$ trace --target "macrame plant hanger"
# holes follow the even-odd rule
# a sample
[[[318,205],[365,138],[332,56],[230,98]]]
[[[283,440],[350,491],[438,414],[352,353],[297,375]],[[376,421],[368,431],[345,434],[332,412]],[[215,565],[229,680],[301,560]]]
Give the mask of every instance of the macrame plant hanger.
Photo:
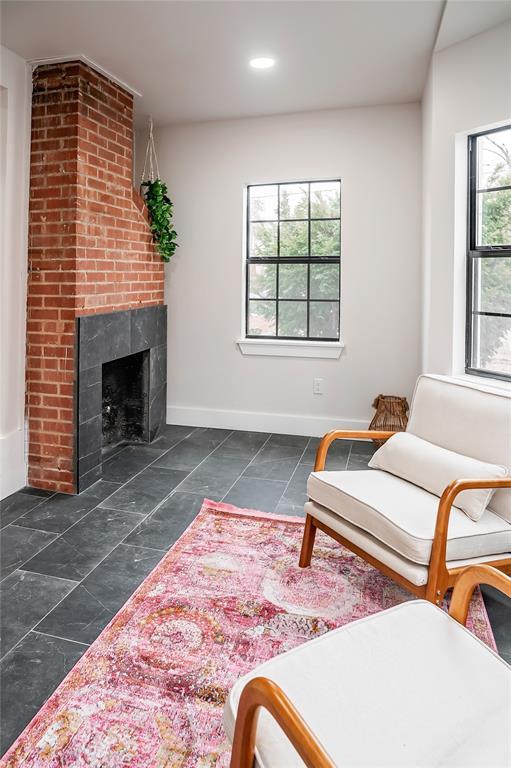
[[[158,162],[155,145],[153,131],[153,121],[152,117],[149,117],[149,133],[143,169],[142,172],[140,184],[146,181],[154,181],[157,177],[159,180],[160,176]],[[146,178],[146,170],[148,170],[149,176]],[[156,169],[156,177],[154,172]]]

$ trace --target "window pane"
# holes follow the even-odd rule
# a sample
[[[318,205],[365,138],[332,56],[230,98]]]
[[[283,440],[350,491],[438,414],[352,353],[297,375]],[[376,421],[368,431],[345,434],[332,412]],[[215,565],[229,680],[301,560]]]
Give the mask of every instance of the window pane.
[[[249,191],[250,199],[250,221],[263,220],[275,220],[279,217],[277,215],[278,209],[278,185],[260,186],[250,187]]]
[[[339,299],[339,264],[311,264],[310,285],[310,299]]]
[[[308,221],[290,221],[290,222],[280,222],[280,257],[299,257],[308,256]]]
[[[310,301],[310,308],[309,332],[311,337],[324,338],[333,338],[337,339],[339,336],[339,302],[314,302]]]
[[[307,303],[299,301],[279,301],[279,325],[278,332],[280,336],[305,337],[307,333]]]
[[[249,304],[248,333],[252,335],[274,336],[276,332],[276,301],[255,301],[251,300]]]
[[[340,217],[340,182],[326,182],[312,183],[310,187],[311,205],[311,218],[331,218]]]
[[[306,264],[281,264],[279,267],[279,298],[294,299],[298,299],[307,298],[308,268]]]
[[[311,221],[311,256],[340,256],[340,221]]]
[[[511,129],[507,129],[489,134],[478,138],[477,143],[478,167],[478,178],[477,185],[479,189],[484,188],[502,186],[511,184]]]
[[[250,257],[277,257],[277,223],[256,223],[250,225]]]
[[[511,189],[491,192],[481,193],[477,193],[478,203],[478,220],[477,245],[511,245]]]
[[[511,318],[500,318],[484,316],[474,316],[473,339],[473,364],[475,368],[511,375]]]
[[[276,264],[251,264],[249,274],[249,298],[276,298]]]
[[[308,184],[289,184],[280,186],[280,219],[301,219],[308,218]]]
[[[477,258],[473,260],[474,266],[475,305],[473,309],[488,312],[499,312],[511,314],[511,258],[501,257],[497,258]]]

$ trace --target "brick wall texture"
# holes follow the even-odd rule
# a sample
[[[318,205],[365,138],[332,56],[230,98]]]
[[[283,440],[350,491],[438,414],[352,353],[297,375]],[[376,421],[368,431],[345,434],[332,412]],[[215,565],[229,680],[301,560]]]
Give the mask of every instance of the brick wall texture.
[[[74,460],[75,318],[82,315],[162,304],[164,300],[164,266],[154,248],[143,203],[133,188],[132,173],[133,132],[133,96],[81,62],[39,66],[34,73],[32,115],[29,222],[29,268],[27,310],[27,411],[29,437],[29,485],[69,493],[75,492]]]

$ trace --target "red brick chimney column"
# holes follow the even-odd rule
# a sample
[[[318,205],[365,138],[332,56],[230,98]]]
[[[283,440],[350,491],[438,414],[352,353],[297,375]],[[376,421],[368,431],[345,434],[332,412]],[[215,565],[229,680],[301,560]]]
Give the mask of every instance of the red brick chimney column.
[[[27,308],[27,400],[29,485],[69,493],[76,491],[74,452],[75,424],[75,318],[80,315],[163,304],[164,266],[155,250],[146,218],[132,188],[133,98],[131,94],[81,62],[39,66],[34,73],[29,221],[29,270]]]

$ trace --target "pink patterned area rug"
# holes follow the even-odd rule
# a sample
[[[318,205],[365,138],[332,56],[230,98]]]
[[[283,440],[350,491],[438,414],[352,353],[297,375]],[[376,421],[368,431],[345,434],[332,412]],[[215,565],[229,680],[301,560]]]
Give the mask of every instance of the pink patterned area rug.
[[[32,768],[227,768],[231,751],[221,724],[224,700],[235,680],[262,662],[338,626],[413,598],[383,575],[318,531],[311,569],[301,570],[297,564],[303,526],[301,519],[248,511],[206,500],[199,515],[71,671],[0,762],[1,766]],[[495,646],[482,598],[478,592],[472,602],[469,626],[487,645]]]

